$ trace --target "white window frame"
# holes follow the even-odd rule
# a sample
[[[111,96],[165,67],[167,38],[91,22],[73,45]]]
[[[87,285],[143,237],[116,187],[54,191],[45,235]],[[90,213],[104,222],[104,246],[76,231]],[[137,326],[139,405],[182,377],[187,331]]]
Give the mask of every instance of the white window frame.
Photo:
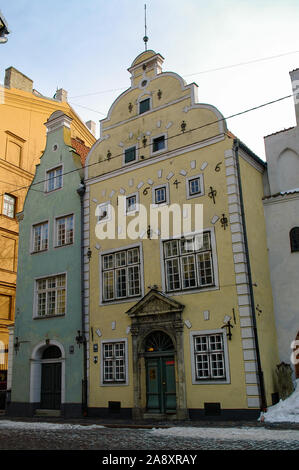
[[[44,319],[48,318],[61,317],[67,315],[67,275],[66,271],[61,273],[58,273],[50,275],[39,277],[34,279],[34,293],[33,314],[33,319]],[[39,292],[38,287],[38,282],[43,280],[47,281],[50,279],[59,277],[60,276],[65,276],[65,284],[64,288],[65,292],[65,304],[63,313],[57,313],[57,302],[58,300],[57,291],[60,290],[57,286],[54,288],[46,288],[45,293],[51,292],[55,291],[55,314],[49,314],[45,313],[43,316],[38,313],[38,296]],[[48,297],[46,294],[46,307],[47,307]]]
[[[123,165],[125,165],[126,166],[138,161],[139,157],[138,146],[137,144],[133,144],[123,149]],[[135,148],[135,159],[128,162],[125,161],[125,152],[130,149],[133,149],[131,148]]]
[[[119,338],[117,339],[109,339],[101,341],[101,356],[100,365],[101,369],[100,378],[100,385],[104,387],[118,386],[125,386],[129,385],[128,364],[128,338]],[[104,361],[105,363],[104,352],[104,345],[109,344],[115,345],[117,343],[124,343],[124,350],[125,356],[124,360],[125,380],[118,380],[120,381],[115,380],[107,381],[104,376],[105,372]],[[115,358],[113,361],[113,368],[115,372]]]
[[[111,220],[111,200],[107,201],[97,205],[96,210],[96,214],[97,222],[95,222],[99,224],[102,223],[106,223],[106,222]],[[101,212],[101,209],[107,207],[107,215],[103,218],[99,219],[100,215],[99,212]]]
[[[137,192],[133,193],[132,193],[125,196],[124,201],[125,206],[124,209],[124,213],[127,215],[133,215],[137,212],[139,212],[139,193]],[[136,198],[136,202],[135,209],[133,210],[128,210],[127,205],[127,199],[131,197],[135,197]]]
[[[45,185],[44,190],[46,194],[52,193],[55,191],[61,190],[63,187],[63,178],[64,168],[62,163],[51,168],[49,168],[46,170],[45,181]],[[56,171],[56,170],[61,169],[61,185],[58,187],[55,186],[53,189],[49,189],[50,178],[49,177],[49,173]],[[54,176],[54,179],[58,177],[56,176]]]
[[[169,185],[168,183],[164,183],[162,184],[153,186],[152,189],[152,207],[156,208],[160,207],[164,205],[169,205]],[[162,189],[160,188],[165,188],[166,190],[166,200],[165,202],[157,203],[156,200],[156,190]]]
[[[228,349],[227,334],[224,329],[215,329],[213,330],[191,331],[189,336],[190,342],[191,365],[192,377],[192,384],[197,385],[225,384],[230,383],[230,375],[229,358]],[[211,336],[214,335],[222,335],[223,341],[223,354],[224,362],[225,378],[214,378],[216,379],[206,378],[208,379],[202,378],[198,379],[196,373],[196,361],[195,357],[197,353],[194,347],[194,338],[201,336]],[[208,352],[209,357],[214,353]]]
[[[109,305],[127,302],[134,302],[139,299],[144,295],[144,283],[143,264],[143,260],[142,243],[137,243],[139,244],[135,244],[117,248],[112,250],[107,250],[99,253],[99,288],[100,296],[99,305]],[[119,252],[126,251],[130,250],[138,247],[139,251],[139,263],[135,265],[134,263],[132,266],[139,266],[140,292],[138,295],[127,296],[123,297],[116,297],[114,291],[114,297],[111,299],[105,300],[104,297],[103,280],[104,276],[103,261],[103,257],[107,255],[113,255]],[[113,269],[113,282],[114,290],[116,283],[115,276],[116,268],[110,268]],[[125,265],[126,268],[131,265]],[[121,269],[121,265],[119,268]],[[109,270],[105,271],[108,272]]]
[[[167,151],[168,150],[167,141],[168,143],[167,137],[167,133],[161,133],[163,134],[156,135],[152,137],[151,138],[151,156],[154,156]],[[154,151],[154,141],[159,138],[162,138],[160,137],[164,137],[164,141],[165,145],[163,149],[158,150]]]
[[[14,219],[16,214],[16,208],[17,198],[14,196],[8,193],[5,193],[3,197],[3,209],[2,211],[3,215],[11,219]],[[10,199],[9,203],[5,201],[5,197],[11,198]],[[10,213],[11,207],[13,210],[13,215],[9,215]],[[8,209],[6,214],[5,212],[5,204]],[[13,204],[10,202],[13,201]]]
[[[49,233],[50,235],[49,226],[49,221],[47,220],[45,221],[39,222],[32,225],[31,228],[31,232],[30,249],[30,253],[33,254],[48,251],[49,247]],[[35,232],[35,228],[36,228],[39,226],[43,227],[43,226],[47,225],[47,230],[48,234],[47,241],[47,248],[46,248],[35,250],[35,235],[34,237]],[[43,228],[42,230],[41,240],[41,244],[42,246],[43,236]]]
[[[181,269],[179,270],[180,282],[180,289],[174,290],[168,290],[167,287],[164,252],[164,242],[174,240],[179,240],[183,237],[179,236],[165,239],[160,239],[160,254],[161,266],[162,284],[163,292],[167,292],[168,294],[173,296],[175,295],[192,294],[200,292],[205,292],[211,290],[219,290],[218,270],[217,255],[215,234],[214,227],[209,228],[204,228],[202,232],[209,232],[210,233],[211,253],[212,262],[213,270],[213,278],[214,280],[213,285],[208,285],[200,287],[182,288]],[[184,234],[185,238],[191,237],[200,234],[201,232],[193,232],[186,234]],[[181,255],[178,255],[175,259],[181,258]]]
[[[203,174],[199,174],[197,175],[191,176],[187,178],[186,179],[186,189],[187,199],[190,199],[202,196],[204,195],[204,183]],[[190,181],[195,180],[195,179],[199,179],[200,193],[190,194]]]
[[[72,212],[71,214],[68,214],[60,216],[55,217],[54,230],[54,238],[53,236],[54,243],[54,247],[57,248],[63,247],[66,246],[73,245],[75,240],[75,216]],[[72,227],[72,233],[73,231],[72,240],[73,241],[62,244],[58,244],[58,225],[59,227],[58,221],[61,219],[66,219],[70,218],[71,217],[73,218]]]

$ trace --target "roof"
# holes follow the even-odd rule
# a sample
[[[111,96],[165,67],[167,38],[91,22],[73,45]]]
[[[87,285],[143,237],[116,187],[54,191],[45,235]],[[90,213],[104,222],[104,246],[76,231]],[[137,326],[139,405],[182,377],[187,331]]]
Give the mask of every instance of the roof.
[[[290,127],[286,129],[281,130],[265,136],[264,138],[266,138],[280,133],[288,131],[295,128],[295,126],[291,126],[293,127]]]
[[[78,138],[71,138],[71,142],[72,146],[75,150],[80,156],[81,162],[83,167],[85,165],[85,161],[90,149],[90,147],[87,147],[82,140],[77,137]]]
[[[286,191],[282,191],[274,194],[273,195],[265,196],[262,198],[263,200],[273,198],[280,196],[286,196],[286,195],[299,193],[299,188],[295,188]]]

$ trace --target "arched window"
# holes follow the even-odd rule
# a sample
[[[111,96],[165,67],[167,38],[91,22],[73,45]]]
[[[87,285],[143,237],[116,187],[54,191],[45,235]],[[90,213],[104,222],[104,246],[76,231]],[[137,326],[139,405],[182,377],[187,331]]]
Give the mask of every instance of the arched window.
[[[168,335],[161,331],[154,331],[146,337],[145,344],[145,351],[148,352],[152,352],[173,351],[174,347],[171,339]]]
[[[299,227],[293,227],[290,231],[290,238],[291,252],[294,252],[299,251]]]
[[[49,359],[60,358],[61,356],[61,352],[59,348],[57,346],[53,345],[51,346],[50,346],[44,350],[42,355],[42,359]]]

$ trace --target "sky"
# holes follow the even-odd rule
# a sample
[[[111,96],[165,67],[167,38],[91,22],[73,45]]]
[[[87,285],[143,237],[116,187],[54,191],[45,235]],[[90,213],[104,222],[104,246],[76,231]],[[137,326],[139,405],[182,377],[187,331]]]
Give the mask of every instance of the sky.
[[[51,98],[58,87],[68,91],[68,100],[83,121],[94,120],[97,125],[97,139],[99,135],[99,121],[106,116],[110,107],[117,96],[130,86],[130,75],[128,69],[137,55],[144,50],[144,7],[146,3],[148,48],[164,56],[163,71],[175,72],[184,78],[187,83],[195,82],[198,86],[198,102],[212,104],[226,117],[292,94],[289,72],[299,67],[299,40],[298,36],[299,0],[185,0],[54,0],[3,0],[0,7],[10,30],[7,43],[0,45],[0,83],[4,82],[5,69],[13,66],[32,79],[36,90]],[[264,136],[296,125],[293,97],[278,102],[227,120],[228,128],[254,152],[265,161]]]

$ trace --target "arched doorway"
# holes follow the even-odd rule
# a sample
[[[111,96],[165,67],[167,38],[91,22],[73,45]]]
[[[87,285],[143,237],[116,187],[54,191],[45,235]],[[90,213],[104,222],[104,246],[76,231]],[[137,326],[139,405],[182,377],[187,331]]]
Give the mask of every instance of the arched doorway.
[[[145,338],[144,345],[144,353],[146,372],[146,409],[148,413],[176,413],[176,392],[175,367],[174,346],[170,337],[163,331],[158,330],[152,332]]]
[[[41,403],[40,405],[42,409],[60,409],[61,405],[61,361],[58,360],[61,359],[61,352],[59,348],[55,345],[51,345],[44,350],[42,354],[41,373]]]

